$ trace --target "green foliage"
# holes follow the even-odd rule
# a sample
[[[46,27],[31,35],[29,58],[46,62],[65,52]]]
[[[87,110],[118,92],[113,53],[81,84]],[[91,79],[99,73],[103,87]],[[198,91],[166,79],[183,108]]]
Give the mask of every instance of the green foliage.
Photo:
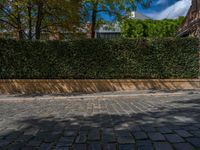
[[[101,17],[101,15],[106,13],[107,15],[111,15],[113,19],[121,19],[122,16],[123,18],[127,15],[130,15],[131,12],[136,9],[137,5],[138,4],[142,5],[144,8],[148,8],[151,5],[152,1],[153,0],[83,0],[82,3],[82,17],[85,17],[87,20],[92,17],[92,13],[91,13],[94,9],[95,13],[100,13],[102,14],[98,17],[98,21],[99,20],[105,19]],[[125,12],[127,13],[124,13]]]
[[[182,23],[184,19],[184,17],[181,17],[175,20],[166,19],[164,20],[134,20],[132,19],[126,20],[122,23],[121,28],[122,32],[124,37],[161,37],[171,37],[175,36],[178,29]]]
[[[136,9],[137,5],[138,4],[139,4],[145,8],[149,7],[152,2],[152,0],[82,0],[81,19],[83,23],[83,26],[85,26],[85,23],[89,21],[90,21],[92,26],[91,29],[91,38],[94,38],[95,36],[95,31],[99,25],[106,22],[106,19],[103,17],[105,14],[111,17],[113,21],[119,20],[118,21],[123,19],[125,18],[129,18],[131,14],[132,11]]]
[[[199,61],[198,48],[198,40],[191,38],[159,38],[157,39],[126,39],[104,40],[97,40],[86,39],[61,42],[57,41],[39,42],[7,40],[3,39],[0,40],[0,79],[11,79],[13,78],[18,79],[33,79],[37,78],[44,79],[103,79],[131,78],[135,79],[144,78],[191,78],[198,78]]]
[[[80,20],[80,10],[81,0],[0,0],[0,30],[4,30],[13,34],[18,35],[17,39],[30,39],[28,40],[36,39],[40,39],[42,33],[45,34],[60,34],[68,32],[75,32],[79,28]]]

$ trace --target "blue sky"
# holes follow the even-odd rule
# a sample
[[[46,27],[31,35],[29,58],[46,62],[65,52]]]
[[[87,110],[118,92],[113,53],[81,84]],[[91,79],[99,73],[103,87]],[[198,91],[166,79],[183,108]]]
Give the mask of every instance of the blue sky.
[[[140,6],[142,5],[138,4],[137,7],[137,11],[151,18],[156,20],[169,19],[175,19],[179,17],[180,16],[186,16],[187,13],[191,5],[191,1],[193,0],[151,0],[153,1],[150,7],[145,9]],[[106,19],[104,20],[111,21],[112,19],[112,17],[104,14],[100,16]]]
[[[139,4],[137,10],[138,11],[146,15],[147,16],[151,17],[153,19],[162,19],[166,18],[170,19],[174,19],[180,16],[185,16],[187,13],[191,5],[191,0],[153,0],[153,2],[150,8],[147,9],[143,9]]]

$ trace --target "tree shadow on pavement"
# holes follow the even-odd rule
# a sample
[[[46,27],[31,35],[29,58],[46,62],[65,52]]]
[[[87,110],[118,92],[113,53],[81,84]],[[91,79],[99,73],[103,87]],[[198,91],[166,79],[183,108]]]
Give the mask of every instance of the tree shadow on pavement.
[[[139,149],[160,149],[165,150],[186,148],[190,150],[195,149],[200,149],[200,107],[193,104],[199,104],[199,99],[192,99],[190,100],[168,102],[174,104],[180,104],[184,103],[188,107],[174,108],[166,108],[161,106],[155,111],[147,111],[143,113],[121,114],[104,113],[87,116],[81,115],[65,115],[65,117],[59,118],[53,116],[43,117],[31,117],[23,118],[14,121],[13,127],[4,128],[0,129],[0,149],[11,149],[15,150],[20,149],[46,149],[44,150],[53,149],[69,149],[82,150],[86,149],[97,150],[102,149],[109,150],[120,149],[124,150]]]

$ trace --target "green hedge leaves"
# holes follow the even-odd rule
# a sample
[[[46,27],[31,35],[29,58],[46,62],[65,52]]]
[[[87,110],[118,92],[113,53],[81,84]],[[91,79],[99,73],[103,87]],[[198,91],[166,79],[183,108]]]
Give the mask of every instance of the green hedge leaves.
[[[0,39],[0,78],[3,79],[124,79],[128,78],[137,79],[149,79],[156,78],[154,79],[173,78],[197,78],[199,73],[199,61],[198,40],[193,38],[159,38],[157,39],[131,39],[97,40],[86,39],[62,42],[56,41],[40,42],[20,41]]]

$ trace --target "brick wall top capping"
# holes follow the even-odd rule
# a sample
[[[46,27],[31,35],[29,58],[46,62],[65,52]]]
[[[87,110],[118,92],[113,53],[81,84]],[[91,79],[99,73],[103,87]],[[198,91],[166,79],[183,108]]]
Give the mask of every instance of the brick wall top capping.
[[[91,83],[98,82],[200,82],[200,79],[81,79],[83,80],[79,79],[2,79],[1,78],[0,83],[4,83],[9,82],[7,83],[14,82],[18,82],[23,83],[21,82],[28,83],[33,82],[37,83],[46,82],[54,82],[58,83],[71,82],[89,82],[87,83],[93,82]]]

